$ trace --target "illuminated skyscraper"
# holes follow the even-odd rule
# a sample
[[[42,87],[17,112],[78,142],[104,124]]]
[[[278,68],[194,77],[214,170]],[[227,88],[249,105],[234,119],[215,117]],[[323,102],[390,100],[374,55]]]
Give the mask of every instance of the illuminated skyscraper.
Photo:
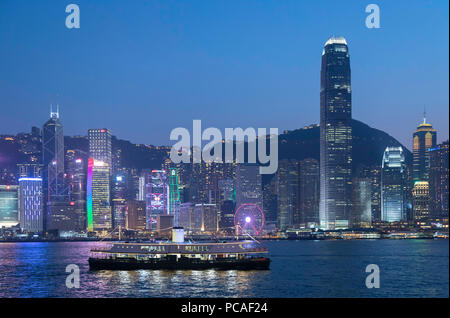
[[[178,221],[179,214],[180,208],[181,203],[180,198],[179,184],[178,177],[177,168],[169,168],[169,209],[168,214],[170,214],[174,216],[173,226],[177,227],[179,226]]]
[[[370,178],[354,178],[352,183],[353,187],[352,200],[352,204],[351,227],[356,228],[367,228],[371,226],[372,222],[372,209],[371,205],[372,197],[372,184]]]
[[[43,196],[42,178],[19,178],[19,217],[21,229],[28,232],[42,232],[44,229],[44,217],[42,200]]]
[[[447,141],[429,150],[430,164],[429,189],[430,193],[430,216],[433,218],[447,218],[448,223],[449,211],[449,142]]]
[[[70,201],[73,206],[75,210],[76,220],[73,220],[75,226],[74,230],[83,231],[86,229],[86,164],[86,160],[80,157],[76,157],[68,163],[68,174],[70,193]]]
[[[112,164],[112,154],[111,137],[111,133],[108,129],[105,128],[101,129],[88,129],[89,149],[89,154],[90,158],[94,158],[95,160],[102,161],[108,165],[111,170]]]
[[[87,226],[89,231],[103,230],[111,228],[112,224],[110,201],[110,184],[109,182],[110,168],[107,163],[90,158],[88,162],[87,185]]]
[[[426,181],[416,181],[413,188],[412,192],[413,210],[413,219],[416,226],[423,227],[428,223],[429,219],[429,183]]]
[[[168,215],[168,202],[167,198],[168,194],[167,173],[163,170],[152,170],[150,174],[146,174],[146,192],[145,196],[146,202],[146,228],[149,230],[154,230],[156,226],[158,215]]]
[[[419,125],[413,135],[413,181],[428,181],[429,177],[429,162],[428,149],[436,147],[436,141],[437,135],[436,130],[433,129],[431,124],[426,123],[426,118],[424,113],[423,123]]]
[[[65,171],[64,160],[64,142],[63,127],[59,119],[59,107],[56,112],[50,111],[50,119],[44,124],[43,129],[43,182],[44,198],[43,203],[45,207],[46,215],[44,222],[45,228],[49,224],[56,224],[58,219],[64,218],[64,215],[60,215],[60,209],[51,207],[54,205],[58,205],[64,202],[68,203],[68,190],[65,184],[64,175]]]
[[[351,194],[352,186],[351,182],[352,162],[352,130],[351,123],[352,115],[350,59],[346,40],[342,37],[331,37],[325,44],[322,57],[320,103],[320,227],[324,229],[334,229],[347,228],[351,211]]]
[[[126,228],[132,230],[146,230],[146,216],[145,201],[131,200],[127,204]]]
[[[261,175],[259,172],[259,166],[256,164],[238,164],[236,167],[236,208],[243,204],[247,203],[251,203],[256,204],[259,208],[263,209],[262,184],[262,180]]]
[[[406,211],[407,173],[406,169],[405,158],[402,147],[387,147],[384,153],[382,162],[381,183],[381,200],[382,204],[381,217],[381,221],[391,222],[406,221],[407,219]]]
[[[300,161],[299,172],[299,208],[300,218],[299,222],[309,228],[314,226],[315,227],[319,227],[319,213],[320,191],[320,173],[319,164],[317,160],[310,158]]]
[[[0,185],[0,228],[4,226],[5,227],[9,227],[17,225],[19,222],[19,213],[18,209],[19,205],[19,190],[17,185]]]
[[[280,160],[277,172],[277,178],[278,218],[278,225],[279,229],[284,230],[299,224],[299,163],[295,160]]]

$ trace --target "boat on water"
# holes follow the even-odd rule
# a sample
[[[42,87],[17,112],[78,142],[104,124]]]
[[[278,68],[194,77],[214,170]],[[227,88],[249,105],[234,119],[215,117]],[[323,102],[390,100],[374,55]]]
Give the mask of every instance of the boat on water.
[[[136,270],[140,269],[191,270],[211,269],[230,270],[268,270],[270,265],[270,258],[267,257],[268,249],[257,241],[253,240],[225,242],[197,242],[193,243],[184,241],[184,232],[182,228],[173,228],[172,241],[165,242],[139,243],[118,242],[112,243],[106,248],[100,248],[92,249],[89,259],[89,266],[91,270]]]

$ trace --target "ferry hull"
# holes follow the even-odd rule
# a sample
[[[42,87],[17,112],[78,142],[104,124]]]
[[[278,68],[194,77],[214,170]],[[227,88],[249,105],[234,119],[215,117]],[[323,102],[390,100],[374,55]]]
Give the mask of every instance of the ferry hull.
[[[168,260],[139,260],[132,258],[117,258],[113,259],[89,258],[89,264],[90,270],[138,270],[142,269],[161,270],[200,270],[207,269],[230,270],[268,270],[270,265],[270,258],[260,258],[236,260],[217,259],[208,261],[188,258],[176,260],[166,259]]]

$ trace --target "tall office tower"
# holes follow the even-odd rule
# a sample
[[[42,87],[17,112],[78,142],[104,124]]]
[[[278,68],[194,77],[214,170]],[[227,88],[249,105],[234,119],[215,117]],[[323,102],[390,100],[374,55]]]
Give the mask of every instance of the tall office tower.
[[[299,179],[299,204],[300,218],[299,222],[308,228],[319,226],[319,213],[320,191],[320,170],[318,161],[308,157],[300,162]]]
[[[381,217],[381,221],[392,222],[405,221],[407,220],[406,209],[406,199],[407,185],[406,178],[407,173],[406,169],[405,158],[402,147],[387,147],[384,152],[382,161],[381,184],[381,200],[382,204]]]
[[[196,204],[194,208],[194,221],[193,223],[194,231],[201,232],[208,232],[213,233],[218,232],[218,208],[216,204],[210,204],[202,203],[200,204]]]
[[[44,229],[43,196],[43,187],[42,178],[19,178],[19,214],[20,228],[25,231],[30,232],[42,232]]]
[[[377,165],[369,166],[361,165],[357,168],[356,177],[358,178],[369,179],[371,183],[371,217],[372,223],[381,221],[381,184],[380,186],[381,178],[381,165]]]
[[[68,193],[64,178],[65,169],[64,166],[64,144],[63,127],[59,119],[59,107],[56,112],[51,111],[49,120],[43,125],[43,151],[42,155],[43,163],[43,176],[44,202],[47,219],[44,222],[54,223],[53,218],[59,219],[61,216],[58,209],[51,209],[51,203],[62,202],[68,202]]]
[[[106,230],[112,228],[112,222],[110,202],[110,184],[109,180],[110,172],[110,168],[108,164],[102,161],[96,160],[90,157],[88,161],[87,184],[87,225],[88,231]]]
[[[192,231],[191,218],[193,213],[194,205],[194,204],[190,202],[185,202],[187,203],[182,203],[180,207],[180,213],[178,221],[179,225],[185,229],[185,232],[190,232]]]
[[[5,227],[11,227],[17,225],[19,222],[19,190],[17,185],[0,185],[0,228]]]
[[[352,209],[350,226],[353,228],[367,228],[371,227],[372,221],[372,211],[371,207],[372,195],[372,184],[370,178],[354,178],[352,182],[353,189],[352,194]]]
[[[278,194],[277,185],[277,179],[276,175],[272,176],[271,180],[263,186],[263,209],[265,217],[266,224],[270,223],[274,224],[277,223],[278,207],[278,199],[277,192]]]
[[[298,161],[285,159],[279,161],[277,176],[278,191],[277,195],[278,201],[278,227],[281,231],[291,227],[299,225],[299,165]]]
[[[146,186],[146,193],[145,197],[146,203],[146,229],[151,230],[155,230],[157,223],[158,215],[168,215],[168,199],[167,201],[168,194],[167,173],[163,170],[154,170],[149,174],[147,175]]]
[[[351,183],[352,163],[352,128],[351,124],[352,116],[350,59],[346,40],[342,37],[331,37],[325,44],[322,56],[320,101],[320,222],[321,229],[338,229],[347,228],[351,211],[351,195],[352,187]]]
[[[234,182],[234,179],[229,178],[225,178],[218,181],[218,185],[220,201],[221,202],[229,200],[234,201],[236,200],[236,194]]]
[[[126,229],[135,230],[146,230],[146,218],[145,201],[131,200],[127,202]]]
[[[230,200],[226,200],[221,203],[219,214],[219,226],[220,230],[226,232],[231,233],[235,232],[234,223],[235,208],[236,206],[234,201]]]
[[[259,165],[255,164],[248,164],[242,163],[237,165],[236,170],[236,209],[243,204],[248,203],[256,204],[259,208],[263,209],[262,182],[262,178],[259,172]]]
[[[449,211],[449,142],[447,141],[429,150],[430,164],[429,189],[430,193],[430,216],[436,219],[447,218],[448,223]]]
[[[173,215],[174,217],[173,226],[178,227],[179,226],[178,221],[180,205],[181,205],[180,196],[179,186],[178,173],[177,168],[169,168],[169,175],[168,180],[169,185],[168,198],[169,205],[168,214]]]
[[[426,118],[424,113],[423,123],[419,125],[413,134],[413,181],[428,181],[429,177],[429,162],[428,149],[436,147],[436,139],[437,137],[436,130],[433,129],[431,124],[426,123]]]
[[[89,149],[89,157],[102,162],[106,163],[111,170],[112,164],[112,154],[111,137],[111,133],[108,129],[103,128],[103,129],[88,129]]]
[[[70,199],[70,204],[74,206],[75,211],[74,230],[80,231],[84,231],[86,228],[86,166],[86,161],[84,158],[76,157],[68,162],[68,167],[67,172],[69,181]]]
[[[414,224],[419,227],[424,227],[428,223],[429,219],[429,185],[428,181],[416,181],[413,188],[412,192],[413,210],[413,216]]]
[[[126,214],[127,206],[126,199],[128,198],[127,191],[128,191],[127,186],[128,177],[125,171],[116,171],[113,176],[112,187],[111,191],[112,203],[113,229],[120,227],[125,228],[126,224]]]

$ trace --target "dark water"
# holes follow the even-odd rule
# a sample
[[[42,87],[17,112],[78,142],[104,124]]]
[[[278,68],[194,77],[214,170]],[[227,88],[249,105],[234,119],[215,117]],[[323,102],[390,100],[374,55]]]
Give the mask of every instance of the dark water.
[[[292,241],[264,242],[270,249],[272,262],[270,271],[152,271],[148,270],[132,271],[108,271],[90,272],[87,264],[88,252],[96,243],[91,242],[33,243],[0,243],[0,297],[449,297],[449,240],[403,240],[399,241],[387,240],[374,240],[372,241]],[[381,285],[379,289],[366,289],[365,284],[365,269],[368,264],[377,264],[380,269]],[[65,284],[67,274],[64,269],[70,264],[77,264],[80,268],[80,289],[68,289]]]

